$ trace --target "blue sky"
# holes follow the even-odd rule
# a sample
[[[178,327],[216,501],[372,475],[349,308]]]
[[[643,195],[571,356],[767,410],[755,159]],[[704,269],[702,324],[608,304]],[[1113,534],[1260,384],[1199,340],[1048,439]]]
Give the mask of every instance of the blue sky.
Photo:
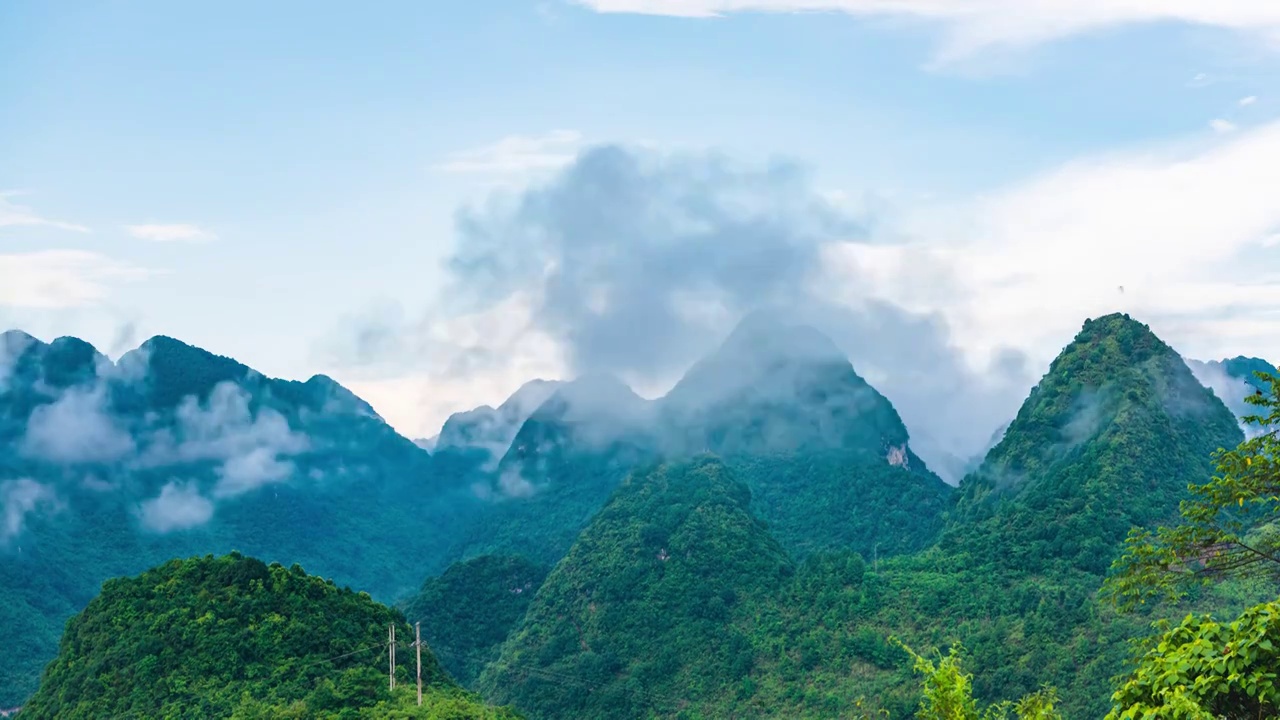
[[[449,307],[459,279],[444,263],[459,244],[457,210],[551,183],[585,146],[614,142],[659,154],[716,151],[747,166],[789,157],[811,170],[813,191],[869,222],[861,241],[834,250],[828,270],[857,266],[854,304],[872,297],[945,319],[951,344],[980,370],[999,345],[1026,352],[1039,372],[1089,315],[1125,308],[1191,356],[1280,355],[1280,94],[1280,11],[1267,0],[1168,3],[1152,18],[1148,3],[1120,2],[1082,9],[1069,0],[1046,0],[1030,11],[1011,0],[651,0],[304,3],[9,2],[0,6],[0,321],[45,338],[74,333],[115,354],[153,334],[170,334],[284,378],[327,372],[366,395],[399,429],[430,435],[449,412],[500,400],[530,376],[569,375],[561,335],[529,328],[527,292],[471,312]],[[430,335],[431,342],[400,344],[396,362],[353,360],[348,335],[371,320],[398,332]],[[491,343],[502,358],[470,373],[447,372],[459,355]],[[672,378],[636,377],[642,390],[658,392]],[[920,268],[935,268],[948,282],[922,280]]]

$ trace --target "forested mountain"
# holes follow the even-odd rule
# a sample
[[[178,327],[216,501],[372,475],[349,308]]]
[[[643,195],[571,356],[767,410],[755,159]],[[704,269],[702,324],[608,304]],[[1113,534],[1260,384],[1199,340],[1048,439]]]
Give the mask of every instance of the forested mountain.
[[[357,593],[306,574],[298,564],[287,568],[234,554],[170,561],[135,578],[111,579],[87,608],[68,623],[57,657],[46,669],[38,692],[22,707],[22,720],[122,718],[412,718],[486,719],[515,718],[514,712],[486,707],[448,678],[428,648],[422,652],[423,706],[416,705],[416,661],[397,663],[398,692],[391,692],[385,668],[389,627],[397,625],[397,645],[409,649],[413,631],[399,612],[373,602],[366,593]]]
[[[753,658],[749,610],[757,599],[777,591],[793,572],[786,553],[749,512],[750,494],[745,486],[732,480],[719,460],[707,459],[637,471],[624,483],[541,586],[525,618],[477,685],[486,696],[515,704],[535,718],[674,716],[690,704],[691,690],[704,697],[737,692],[732,680],[747,678]]]
[[[1252,429],[1243,423],[1243,418],[1256,414],[1256,409],[1245,402],[1245,398],[1255,393],[1269,390],[1256,374],[1260,372],[1274,375],[1277,371],[1275,366],[1263,359],[1238,356],[1234,358],[1206,362],[1188,359],[1187,363],[1199,382],[1213,391],[1241,421],[1246,434],[1252,434]]]
[[[1091,320],[1057,359],[975,470],[952,490],[911,451],[909,432],[889,401],[862,379],[831,342],[814,330],[763,314],[749,317],[661,399],[645,401],[615,378],[590,375],[568,383],[531,383],[501,407],[453,417],[432,454],[396,433],[363,401],[323,375],[303,383],[268,379],[235,361],[159,336],[113,363],[80,340],[65,338],[46,344],[19,333],[4,334],[0,368],[0,630],[13,659],[0,665],[0,707],[22,703],[55,651],[64,620],[83,609],[104,579],[135,574],[170,558],[238,550],[285,564],[296,563],[406,609],[456,677],[539,717],[814,717],[840,716],[858,703],[907,718],[919,702],[919,685],[893,635],[920,649],[965,643],[981,699],[1022,697],[1047,681],[1059,687],[1069,717],[1098,717],[1108,708],[1109,678],[1123,668],[1125,639],[1145,634],[1145,616],[1121,617],[1094,596],[1128,529],[1173,518],[1189,484],[1212,475],[1212,452],[1242,439],[1235,417],[1188,364],[1143,325],[1122,314]],[[1234,607],[1221,597],[1201,596],[1199,607]]]
[[[523,423],[496,469],[479,484],[483,494],[496,500],[485,524],[476,524],[455,557],[518,552],[549,564],[558,560],[631,469],[658,458],[678,460],[709,452],[722,457],[757,498],[753,507],[787,549],[801,557],[816,550],[851,548],[869,555],[908,552],[928,545],[940,530],[951,490],[911,451],[908,432],[891,403],[862,379],[832,342],[816,330],[771,314],[757,313],[746,317],[717,350],[694,365],[666,396],[650,402],[639,397],[615,377],[589,376],[556,386],[550,397]]]
[[[330,379],[319,375],[304,383],[269,379],[241,364],[165,337],[155,337],[113,363],[82,341],[65,337],[48,344],[12,332],[5,336],[5,381],[0,390],[0,495],[7,521],[0,531],[0,633],[15,651],[10,662],[0,663],[0,706],[16,705],[35,688],[40,667],[53,656],[63,622],[91,599],[104,579],[135,573],[170,558],[237,549],[273,560],[296,562],[387,599],[414,589],[455,536],[466,515],[442,511],[428,524],[421,519],[433,507],[453,508],[470,490],[433,471],[430,456],[386,425],[371,407]]]
[[[441,576],[428,578],[420,591],[402,604],[406,617],[423,622],[424,641],[428,642],[450,674],[465,686],[471,686],[487,664],[497,659],[498,650],[510,632],[524,617],[530,603],[545,579],[549,569],[519,556],[486,555],[452,565]]]
[[[908,431],[891,403],[857,374],[841,350],[815,329],[760,311],[745,318],[716,351],[693,366],[660,403],[660,427],[668,457],[684,457],[696,452],[711,452],[723,458],[754,495],[753,511],[767,522],[776,538],[797,557],[821,550],[852,549],[866,555],[908,552],[929,545],[939,530],[951,490],[910,448]]]
[[[943,538],[932,549],[888,559],[846,551],[815,554],[794,571],[768,572],[734,558],[786,559],[750,512],[761,505],[725,478],[733,464],[710,461],[638,473],[624,485],[549,577],[478,687],[492,698],[512,701],[536,717],[671,717],[816,718],[840,716],[859,704],[902,719],[914,714],[920,693],[906,654],[888,641],[894,635],[917,647],[944,647],[960,641],[968,648],[977,695],[990,700],[1024,696],[1048,682],[1060,688],[1067,717],[1101,717],[1110,706],[1111,677],[1123,670],[1127,638],[1145,635],[1145,616],[1121,617],[1095,596],[1129,526],[1172,519],[1189,483],[1204,481],[1212,472],[1211,454],[1241,440],[1232,413],[1194,378],[1179,356],[1140,323],[1118,314],[1090,321],[1057,359],[981,466],[962,483]],[[704,555],[691,555],[705,581],[688,577],[672,586],[662,556],[677,557],[665,546],[649,552],[682,517],[698,519],[698,548],[715,545],[724,565],[710,568]],[[739,499],[737,509],[714,525],[725,532],[707,530],[713,516],[678,493],[713,487]],[[719,662],[719,642],[733,643],[735,663]],[[591,685],[592,693],[577,691],[566,677]],[[701,644],[711,648],[705,657],[691,650]],[[715,602],[717,592],[734,602]]]
[[[1177,353],[1138,322],[1123,314],[1087,321],[1073,342],[1057,358],[977,472],[964,480],[948,543],[982,554],[984,560],[1022,568],[1038,568],[1049,562],[1064,562],[1093,573],[1104,573],[1128,529],[1171,519],[1190,482],[1211,477],[1213,451],[1236,446],[1243,438],[1231,413],[1213,393],[1198,382]]]
[[[516,434],[527,419],[553,395],[561,383],[555,381],[533,380],[523,385],[496,409],[484,405],[473,410],[454,414],[447,420],[433,444],[435,450],[479,451],[485,455],[487,462],[502,459]]]

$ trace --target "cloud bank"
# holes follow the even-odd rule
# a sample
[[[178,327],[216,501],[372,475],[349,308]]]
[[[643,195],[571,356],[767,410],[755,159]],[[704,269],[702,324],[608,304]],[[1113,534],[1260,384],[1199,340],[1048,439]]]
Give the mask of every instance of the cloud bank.
[[[141,459],[142,464],[150,467],[204,461],[218,461],[218,481],[213,490],[214,498],[234,497],[267,484],[287,480],[296,468],[289,458],[305,452],[311,447],[306,435],[291,429],[286,418],[271,408],[259,408],[256,413],[250,408],[250,395],[236,383],[226,382],[217,385],[203,404],[189,395],[176,410],[176,433],[165,429],[154,434]]]
[[[1280,44],[1280,6],[1270,0],[1222,0],[1216,3],[1199,0],[1043,0],[819,0],[575,0],[578,4],[602,13],[635,13],[695,18],[707,18],[743,12],[834,12],[863,17],[900,17],[938,24],[944,29],[945,39],[938,58],[943,61],[958,59],[992,47],[1025,47],[1112,27],[1169,22],[1220,28],[1262,38],[1267,42]]]
[[[26,455],[61,464],[107,463],[121,460],[134,454],[136,447],[132,436],[107,408],[107,389],[104,384],[96,383],[89,387],[74,387],[67,390],[51,403],[39,406],[33,410],[28,420],[20,448]]]
[[[938,313],[914,312],[870,292],[859,261],[832,262],[843,247],[874,247],[863,222],[816,189],[806,168],[788,160],[748,167],[719,154],[672,154],[614,146],[587,148],[557,175],[513,197],[496,196],[487,203],[462,209],[457,219],[458,249],[448,265],[453,280],[446,292],[453,323],[495,316],[514,318],[505,339],[510,346],[549,346],[562,365],[560,376],[614,375],[654,394],[665,390],[697,359],[712,350],[746,313],[763,306],[779,309],[828,333],[850,355],[856,368],[891,398],[929,454],[976,452],[1013,410],[1030,383],[1018,354],[1007,350],[995,366],[974,371],[951,340],[947,319]],[[450,357],[456,373],[437,365],[437,377],[487,373],[509,364],[493,333],[468,333],[465,325],[421,339],[422,328],[440,327],[438,319],[408,322],[398,317],[377,322],[399,340],[388,348],[431,347],[430,358]]]

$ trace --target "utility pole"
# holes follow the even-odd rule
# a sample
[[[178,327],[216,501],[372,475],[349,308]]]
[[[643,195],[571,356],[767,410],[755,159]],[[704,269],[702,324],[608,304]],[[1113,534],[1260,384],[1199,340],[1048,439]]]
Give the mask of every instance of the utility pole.
[[[389,627],[389,642],[388,646],[389,656],[389,689],[394,692],[395,684],[395,628],[393,622]]]
[[[416,660],[417,682],[417,705],[422,706],[422,688],[421,665],[421,649],[420,622],[415,622],[415,638]]]

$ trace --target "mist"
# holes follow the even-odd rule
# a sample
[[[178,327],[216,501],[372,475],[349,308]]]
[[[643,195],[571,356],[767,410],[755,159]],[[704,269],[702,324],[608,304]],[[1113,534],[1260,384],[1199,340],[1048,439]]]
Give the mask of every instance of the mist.
[[[1245,402],[1245,398],[1254,394],[1257,388],[1246,379],[1230,375],[1224,365],[1217,361],[1207,362],[1183,359],[1187,366],[1200,384],[1209,389],[1218,397],[1237,418],[1240,428],[1248,440],[1263,433],[1264,429],[1255,424],[1244,423],[1243,418],[1247,416],[1257,414],[1257,408]]]
[[[194,481],[184,483],[172,481],[164,486],[157,497],[142,502],[139,507],[139,519],[144,528],[159,534],[188,529],[205,524],[212,518],[214,511],[214,503],[202,495],[198,486]]]
[[[667,389],[700,357],[711,351],[747,313],[762,307],[776,309],[827,334],[850,357],[856,369],[893,402],[912,433],[914,449],[954,483],[950,467],[982,450],[993,431],[1011,417],[1033,382],[1022,356],[1009,349],[990,369],[970,369],[942,315],[917,313],[860,291],[860,267],[834,277],[826,253],[847,244],[875,244],[868,219],[828,200],[805,167],[785,160],[749,166],[718,154],[668,154],[609,145],[587,149],[554,177],[514,195],[494,195],[485,202],[459,209],[456,220],[457,250],[447,263],[450,280],[439,304],[418,321],[408,322],[397,313],[370,316],[352,332],[350,357],[368,361],[440,342],[419,333],[438,314],[484,313],[516,303],[527,305],[529,321],[523,337],[550,337],[564,356],[568,377],[596,374],[616,376],[634,387]],[[472,345],[453,347],[453,356],[481,354],[489,364],[503,361]]]
[[[35,407],[27,421],[26,432],[20,444],[21,451],[27,456],[61,464],[107,463],[121,460],[134,454],[136,450],[134,439],[118,420],[107,406],[107,387],[100,382],[88,387],[79,386],[68,389],[51,403]]]
[[[3,501],[3,526],[0,530],[0,542],[6,543],[21,533],[28,515],[39,510],[56,510],[62,506],[53,488],[29,478],[22,478],[15,480],[8,480],[0,483],[0,497]]]

